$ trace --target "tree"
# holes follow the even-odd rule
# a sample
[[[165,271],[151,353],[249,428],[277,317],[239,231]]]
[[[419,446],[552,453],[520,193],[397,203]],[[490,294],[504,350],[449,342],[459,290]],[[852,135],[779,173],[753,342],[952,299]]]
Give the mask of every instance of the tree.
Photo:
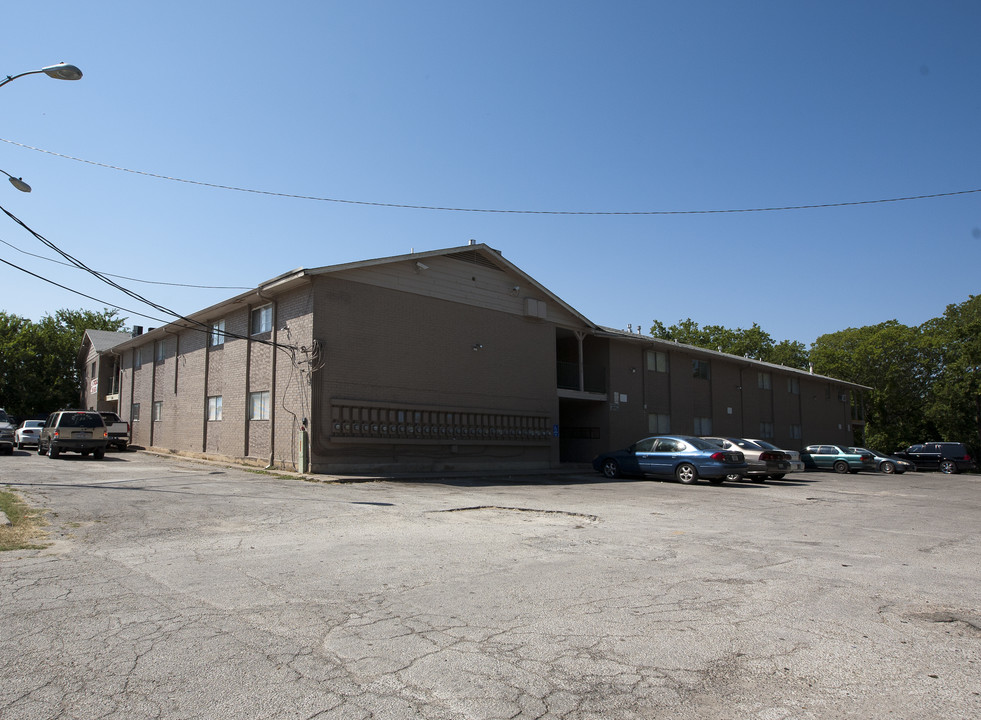
[[[929,423],[924,412],[930,369],[920,328],[904,326],[895,319],[875,326],[852,328],[818,337],[809,353],[816,373],[867,386],[873,388],[867,397],[865,443],[887,453],[922,440],[929,434]]]
[[[690,318],[668,327],[656,319],[650,330],[650,334],[659,338],[768,362],[780,364],[799,369],[806,369],[808,365],[806,349],[803,344],[795,341],[784,341],[775,345],[772,337],[754,322],[749,329],[738,328],[734,330],[716,325],[708,325],[702,328]]]
[[[964,303],[948,305],[942,317],[929,321],[921,326],[932,362],[932,382],[926,402],[925,415],[938,431],[937,439],[966,442],[973,446],[975,455],[981,450],[981,296],[971,296]]]
[[[100,313],[82,310],[59,310],[52,316],[45,315],[37,324],[20,317],[0,313],[0,403],[8,413],[21,418],[45,415],[55,409],[77,406],[81,387],[80,370],[77,365],[77,355],[86,329],[120,331],[126,321],[117,317],[119,311],[107,309]]]

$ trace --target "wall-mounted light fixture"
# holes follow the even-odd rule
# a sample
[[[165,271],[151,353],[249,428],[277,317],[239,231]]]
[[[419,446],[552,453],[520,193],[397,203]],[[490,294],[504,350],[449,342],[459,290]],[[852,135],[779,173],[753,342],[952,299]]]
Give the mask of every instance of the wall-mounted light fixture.
[[[422,273],[420,272],[428,270],[431,268],[418,260],[415,264],[415,268],[417,273]]]
[[[521,287],[516,285],[516,286],[511,287],[510,291],[509,292],[510,295],[516,297],[519,295]]]
[[[472,346],[473,351],[478,351],[484,348],[482,347],[485,347],[481,344],[477,343]]]

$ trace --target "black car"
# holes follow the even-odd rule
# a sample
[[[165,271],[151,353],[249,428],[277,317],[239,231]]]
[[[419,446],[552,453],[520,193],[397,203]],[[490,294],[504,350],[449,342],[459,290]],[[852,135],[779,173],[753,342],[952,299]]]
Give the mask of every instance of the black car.
[[[38,454],[55,458],[63,451],[77,452],[86,457],[91,452],[96,459],[103,459],[108,441],[108,431],[101,415],[96,411],[73,410],[65,410],[52,413],[47,419],[41,431],[38,442]]]
[[[967,448],[963,443],[955,442],[936,442],[932,441],[911,446],[905,450],[896,452],[896,456],[912,462],[918,470],[937,470],[946,474],[952,474],[975,469],[976,465]]]

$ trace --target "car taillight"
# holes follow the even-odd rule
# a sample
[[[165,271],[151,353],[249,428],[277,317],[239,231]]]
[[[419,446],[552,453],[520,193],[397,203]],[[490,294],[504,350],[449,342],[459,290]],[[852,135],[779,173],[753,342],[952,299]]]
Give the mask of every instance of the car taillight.
[[[53,436],[55,437],[59,437],[59,433],[60,434],[58,430],[56,430],[53,432]]]
[[[759,459],[763,461],[779,460],[785,458],[785,453],[777,452],[766,451],[760,454]]]
[[[726,459],[726,453],[722,452],[715,452],[711,457],[711,459],[721,462],[724,462]]]

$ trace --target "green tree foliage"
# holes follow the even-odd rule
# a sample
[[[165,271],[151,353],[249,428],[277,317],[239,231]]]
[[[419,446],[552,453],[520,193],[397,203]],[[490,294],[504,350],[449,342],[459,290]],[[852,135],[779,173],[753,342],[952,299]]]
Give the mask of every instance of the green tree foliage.
[[[942,317],[929,321],[922,326],[927,354],[931,362],[931,380],[929,392],[925,399],[925,415],[938,432],[939,439],[969,442],[973,447],[976,455],[981,449],[981,296],[970,296],[968,301],[948,306]]]
[[[740,356],[783,365],[799,369],[806,369],[808,365],[807,351],[802,343],[794,341],[783,341],[775,344],[771,336],[754,323],[747,329],[738,328],[734,330],[716,325],[707,325],[702,328],[690,318],[668,327],[656,319],[650,330],[650,334],[656,337]]]
[[[81,385],[77,356],[86,329],[117,331],[122,329],[125,321],[117,317],[118,311],[106,309],[100,313],[82,310],[59,310],[52,316],[47,315],[38,322],[0,312],[0,404],[9,414],[22,418],[42,416],[58,408],[76,406],[79,400]]]
[[[893,320],[878,325],[847,329],[819,337],[811,347],[810,358],[816,373],[868,386],[873,389],[866,396],[866,421],[865,444],[889,453],[929,437],[933,431],[924,412],[924,401],[927,395],[931,370],[923,334],[920,328],[906,326]]]

